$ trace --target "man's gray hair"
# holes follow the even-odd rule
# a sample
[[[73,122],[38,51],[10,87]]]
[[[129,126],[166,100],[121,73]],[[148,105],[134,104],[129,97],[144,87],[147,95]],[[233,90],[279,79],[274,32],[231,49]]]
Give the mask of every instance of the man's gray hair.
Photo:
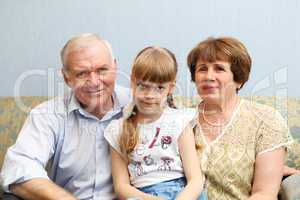
[[[60,56],[61,54],[61,61],[63,66],[63,70],[65,71],[69,70],[68,69],[66,65],[66,57],[70,52],[75,51],[82,48],[87,48],[91,46],[89,44],[85,44],[81,41],[99,40],[98,41],[102,42],[107,49],[111,57],[112,61],[115,59],[113,51],[111,46],[109,42],[105,40],[104,40],[96,34],[94,33],[84,33],[70,39],[64,46],[61,51]]]

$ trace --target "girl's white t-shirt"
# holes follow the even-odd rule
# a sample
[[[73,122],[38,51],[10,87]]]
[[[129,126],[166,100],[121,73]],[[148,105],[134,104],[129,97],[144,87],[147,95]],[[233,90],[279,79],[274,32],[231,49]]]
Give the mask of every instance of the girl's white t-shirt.
[[[151,185],[165,181],[179,178],[184,176],[183,168],[178,147],[178,138],[188,124],[194,117],[197,112],[193,109],[188,108],[180,109],[175,109],[168,107],[166,107],[159,119],[153,122],[145,124],[138,124],[139,137],[139,141],[134,150],[130,155],[131,160],[128,165],[128,170],[130,177],[131,184],[137,188]],[[106,128],[104,134],[105,139],[107,140],[111,147],[121,154],[119,143],[119,139],[122,132],[123,118],[117,120],[113,120]]]

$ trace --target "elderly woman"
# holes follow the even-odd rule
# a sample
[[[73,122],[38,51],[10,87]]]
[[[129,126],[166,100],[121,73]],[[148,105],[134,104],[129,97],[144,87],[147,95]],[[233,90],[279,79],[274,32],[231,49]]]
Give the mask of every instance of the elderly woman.
[[[237,97],[238,92],[243,86],[248,79],[251,67],[251,59],[244,45],[239,41],[233,38],[225,37],[223,38],[210,38],[198,44],[188,55],[188,64],[191,74],[191,78],[195,83],[198,93],[202,100],[198,107],[198,115],[191,123],[192,128],[194,129],[197,147],[202,169],[206,179],[206,187],[208,194],[208,199],[216,200],[229,199],[250,199],[252,200],[277,199],[277,194],[279,190],[283,172],[286,147],[292,140],[285,122],[278,112],[270,107]]]

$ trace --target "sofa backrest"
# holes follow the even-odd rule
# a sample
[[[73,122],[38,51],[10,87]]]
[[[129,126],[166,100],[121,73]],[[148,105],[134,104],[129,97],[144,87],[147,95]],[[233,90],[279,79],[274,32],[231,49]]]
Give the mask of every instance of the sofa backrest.
[[[3,159],[7,149],[10,146],[14,143],[30,109],[34,107],[40,103],[48,99],[46,97],[22,97],[18,98],[8,97],[2,97],[0,100],[0,168],[2,168]],[[290,166],[300,168],[300,98],[292,98],[284,99],[286,98],[264,97],[245,97],[248,99],[272,106],[281,112],[284,118],[288,120],[288,124],[290,128],[292,136],[293,136],[296,142],[292,147],[290,151],[288,156],[287,163]],[[175,103],[180,107],[184,106],[191,107],[195,107],[200,100],[196,98],[174,97]]]
[[[34,107],[47,99],[46,97],[22,97],[18,98],[8,97],[1,97],[0,100],[0,166],[2,169],[2,165],[5,154],[8,147],[15,143],[15,141],[28,113]]]

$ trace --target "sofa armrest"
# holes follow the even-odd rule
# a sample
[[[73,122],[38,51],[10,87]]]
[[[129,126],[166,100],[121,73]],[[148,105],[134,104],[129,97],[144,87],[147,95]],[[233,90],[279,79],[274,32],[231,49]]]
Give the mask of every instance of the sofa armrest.
[[[290,176],[284,179],[281,185],[280,194],[280,200],[296,200],[300,199],[300,173],[298,173]]]

